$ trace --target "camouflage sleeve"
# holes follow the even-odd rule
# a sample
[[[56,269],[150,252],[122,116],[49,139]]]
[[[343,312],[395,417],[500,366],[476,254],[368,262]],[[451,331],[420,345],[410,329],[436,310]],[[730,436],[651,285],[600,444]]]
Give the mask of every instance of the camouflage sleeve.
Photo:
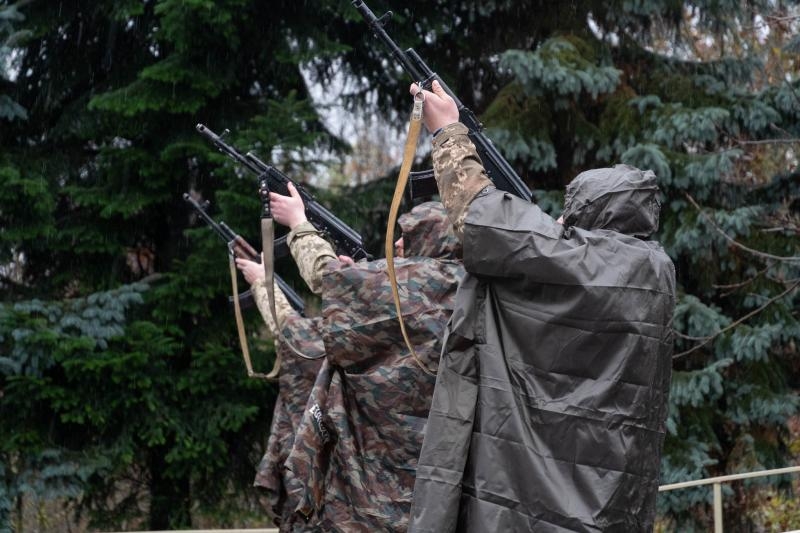
[[[480,191],[492,184],[485,172],[479,156],[469,136],[467,127],[459,122],[447,126],[434,138],[432,155],[434,172],[441,198],[458,239],[463,240],[464,218],[471,202]]]
[[[310,222],[304,222],[291,230],[287,238],[291,253],[305,282],[313,293],[320,294],[322,290],[322,277],[327,263],[338,258],[331,244],[321,236],[318,230]]]
[[[276,337],[278,329],[276,327],[270,309],[268,295],[265,280],[259,280],[250,287],[257,306],[271,334]],[[274,284],[274,293],[276,313],[278,328],[283,329],[289,316],[297,313],[291,306],[284,294],[277,285]]]

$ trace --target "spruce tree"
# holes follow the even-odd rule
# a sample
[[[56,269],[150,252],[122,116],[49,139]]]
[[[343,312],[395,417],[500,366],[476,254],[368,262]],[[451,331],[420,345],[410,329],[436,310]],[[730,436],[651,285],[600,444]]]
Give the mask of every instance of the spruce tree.
[[[228,297],[227,251],[223,243],[197,220],[183,198],[184,191],[211,202],[210,214],[225,221],[253,243],[257,242],[259,208],[255,177],[244,175],[196,133],[198,121],[219,132],[231,129],[228,141],[304,179],[320,151],[340,145],[326,133],[310,101],[300,65],[316,56],[324,58],[340,47],[318,30],[333,12],[326,6],[312,14],[294,2],[267,3],[232,0],[216,2],[123,2],[20,2],[14,28],[31,34],[8,51],[14,64],[3,82],[2,154],[0,158],[0,283],[4,291],[3,357],[0,380],[3,415],[3,519],[7,522],[9,509],[27,495],[25,472],[36,472],[44,484],[52,466],[69,479],[68,490],[45,492],[42,496],[71,496],[89,515],[92,527],[165,529],[191,526],[203,518],[224,525],[268,525],[251,486],[268,431],[275,385],[246,378]],[[76,300],[89,302],[84,319],[112,320],[112,337],[96,343],[97,331],[71,332],[68,342],[49,315]],[[98,309],[92,302],[143,278],[150,282],[134,315]],[[18,367],[40,350],[54,350],[34,375],[18,377]],[[254,334],[255,364],[266,369],[272,362],[272,345]],[[17,335],[35,323],[36,341]],[[259,315],[249,313],[249,330],[258,333]]]

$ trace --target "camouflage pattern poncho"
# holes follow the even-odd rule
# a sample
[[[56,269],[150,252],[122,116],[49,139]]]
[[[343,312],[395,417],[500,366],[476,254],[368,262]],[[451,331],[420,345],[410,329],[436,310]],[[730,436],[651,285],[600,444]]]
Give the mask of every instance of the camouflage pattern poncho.
[[[301,500],[291,524],[282,525],[282,530],[351,531],[406,531],[416,468],[435,379],[416,364],[402,339],[384,260],[347,266],[337,261],[330,261],[322,277],[323,336],[326,356],[306,408],[287,466],[294,479],[307,482],[289,486],[290,498]],[[407,258],[398,258],[395,264],[404,318],[410,339],[422,361],[430,368],[437,368],[443,330],[452,310],[457,286],[463,272],[460,261],[454,258],[461,252],[440,203],[428,202],[400,218]],[[314,257],[296,257],[297,261],[313,262]]]
[[[278,342],[275,349],[282,355],[278,386],[279,390],[273,414],[267,449],[258,467],[254,485],[262,489],[267,500],[269,516],[279,525],[285,523],[287,516],[294,512],[299,502],[289,497],[286,486],[290,484],[302,484],[304,480],[293,480],[291,471],[284,468],[302,419],[305,405],[323,361],[324,349],[320,329],[322,317],[304,318],[291,308],[281,291],[276,289],[277,317],[284,336],[307,356],[321,358],[312,360],[299,357],[287,346]],[[252,286],[255,298],[270,331],[275,335],[274,322],[266,304],[266,292],[262,283]]]

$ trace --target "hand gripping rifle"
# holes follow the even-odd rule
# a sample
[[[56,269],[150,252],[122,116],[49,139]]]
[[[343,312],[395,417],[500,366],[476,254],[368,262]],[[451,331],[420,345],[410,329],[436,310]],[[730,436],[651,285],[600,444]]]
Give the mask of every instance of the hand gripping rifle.
[[[244,238],[237,234],[223,221],[215,222],[207,213],[208,201],[201,205],[187,193],[184,193],[183,198],[194,207],[198,214],[209,226],[219,236],[224,240],[235,256],[261,263],[261,256]],[[283,279],[275,274],[274,280],[287,299],[291,306],[304,317],[304,301]],[[240,304],[245,308],[253,304],[252,290],[248,290],[238,295]],[[279,255],[279,249],[283,255],[289,253],[284,238],[276,240],[276,255]],[[232,301],[232,296],[228,298]]]
[[[352,0],[352,4],[356,7],[374,33],[390,51],[394,59],[398,61],[414,82],[421,82],[423,88],[430,90],[432,81],[437,79],[446,93],[452,97],[457,105],[461,122],[469,128],[469,136],[476,148],[488,176],[498,189],[506,191],[531,202],[532,198],[531,191],[482,131],[483,127],[472,111],[465,106],[435,72],[434,73],[411,47],[403,52],[383,28],[393,14],[390,10],[378,18],[362,0]],[[432,169],[411,173],[408,185],[411,198],[430,196],[438,193]]]
[[[296,188],[301,196],[305,207],[306,216],[315,228],[325,234],[331,241],[338,254],[347,255],[357,261],[364,258],[371,259],[370,255],[364,249],[362,237],[356,232],[319,203],[302,187],[294,183]],[[239,153],[236,149],[229,145],[218,135],[202,124],[197,124],[196,129],[222,152],[236,161],[258,177],[259,181],[266,180],[269,191],[275,192],[285,195],[289,195],[287,184],[292,180],[275,168],[262,161],[251,152],[244,154]]]

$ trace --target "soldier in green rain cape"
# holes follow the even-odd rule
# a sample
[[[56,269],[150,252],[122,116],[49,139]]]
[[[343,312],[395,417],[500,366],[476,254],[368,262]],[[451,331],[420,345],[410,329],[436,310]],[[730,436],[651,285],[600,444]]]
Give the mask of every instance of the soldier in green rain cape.
[[[654,173],[625,165],[584,171],[567,186],[563,216],[556,221],[531,202],[496,189],[487,175],[454,102],[436,81],[424,97],[426,127],[434,133],[432,157],[437,186],[463,248],[465,274],[446,336],[415,485],[410,531],[437,533],[453,531],[652,531],[671,372],[672,338],[670,323],[675,303],[675,269],[660,243],[648,239],[659,228],[659,191]]]

